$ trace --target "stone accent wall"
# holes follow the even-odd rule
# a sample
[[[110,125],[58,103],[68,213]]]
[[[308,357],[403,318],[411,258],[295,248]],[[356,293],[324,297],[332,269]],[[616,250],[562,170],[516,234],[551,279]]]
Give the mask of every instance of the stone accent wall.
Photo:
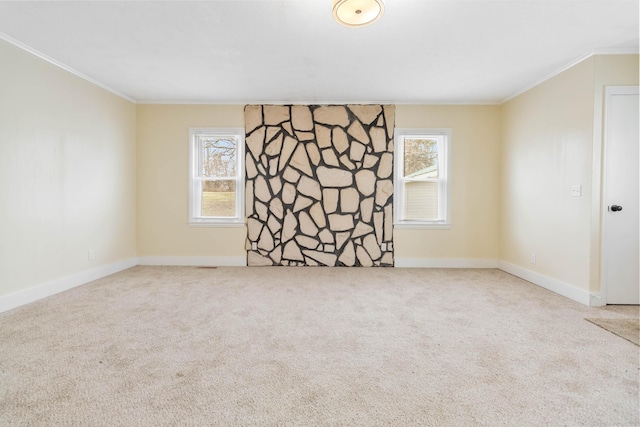
[[[246,147],[246,210],[248,233],[246,246],[249,266],[283,265],[288,266],[393,266],[393,136],[395,107],[390,105],[292,105],[250,105],[245,107]]]

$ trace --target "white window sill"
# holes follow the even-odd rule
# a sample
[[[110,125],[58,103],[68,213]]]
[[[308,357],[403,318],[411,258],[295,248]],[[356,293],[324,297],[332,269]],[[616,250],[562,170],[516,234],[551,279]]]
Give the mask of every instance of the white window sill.
[[[192,220],[187,223],[191,227],[209,227],[232,228],[236,228],[245,227],[244,221],[220,220]]]
[[[449,223],[419,222],[402,222],[394,223],[394,227],[398,229],[451,229],[451,224]]]

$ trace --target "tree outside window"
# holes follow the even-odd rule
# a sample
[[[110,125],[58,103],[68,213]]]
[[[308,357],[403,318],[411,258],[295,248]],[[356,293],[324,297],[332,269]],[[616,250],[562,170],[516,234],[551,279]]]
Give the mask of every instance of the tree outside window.
[[[415,226],[441,228],[449,226],[449,206],[448,151],[450,136],[450,129],[396,129],[395,178],[395,224],[401,226]]]
[[[209,222],[213,223],[242,222],[242,197],[240,193],[244,186],[242,182],[243,174],[241,167],[242,152],[244,143],[241,130],[228,131],[214,129],[206,130],[195,130],[191,129],[192,161],[192,175],[190,181],[190,222],[195,223]]]

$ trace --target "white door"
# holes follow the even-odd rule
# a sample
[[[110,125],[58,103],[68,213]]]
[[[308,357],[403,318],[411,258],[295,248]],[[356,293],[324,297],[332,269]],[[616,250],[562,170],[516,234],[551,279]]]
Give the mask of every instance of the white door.
[[[639,142],[639,95],[638,86],[607,87],[605,102],[605,131],[604,154],[602,261],[602,285],[605,292],[607,304],[640,304],[640,215],[639,202],[640,184],[639,165],[640,161]]]

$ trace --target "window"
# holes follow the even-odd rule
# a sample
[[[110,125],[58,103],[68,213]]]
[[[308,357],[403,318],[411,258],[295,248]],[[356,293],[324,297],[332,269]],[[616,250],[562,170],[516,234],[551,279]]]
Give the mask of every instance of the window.
[[[449,194],[450,190],[449,175],[449,150],[451,135],[450,129],[395,129],[395,215],[395,225],[400,227],[433,228],[450,228]]]
[[[244,201],[244,168],[243,164],[244,134],[244,129],[223,129],[213,128],[197,129],[191,128],[190,133],[189,216],[190,225],[198,226],[235,225],[244,225],[243,205]]]

